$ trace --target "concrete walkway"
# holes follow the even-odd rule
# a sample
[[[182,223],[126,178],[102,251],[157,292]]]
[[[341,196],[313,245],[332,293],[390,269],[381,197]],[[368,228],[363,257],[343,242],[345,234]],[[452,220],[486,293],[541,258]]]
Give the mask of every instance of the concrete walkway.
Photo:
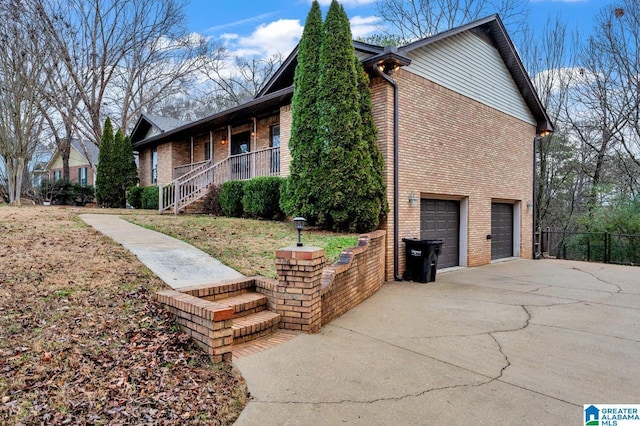
[[[130,223],[114,215],[92,214],[83,214],[79,217],[86,223],[115,241],[136,255],[138,259],[168,285],[175,289],[196,285],[213,283],[225,280],[244,277],[243,275],[200,250],[179,240],[165,235]]]
[[[385,284],[376,295],[312,335],[302,334],[286,343],[259,353],[234,360],[246,380],[253,398],[240,416],[237,425],[338,425],[420,425],[424,424],[475,425],[584,424],[583,404],[599,403],[626,404],[640,403],[640,361],[640,268],[577,262],[546,260],[533,261],[517,260],[438,274],[436,283],[418,284],[405,282]]]

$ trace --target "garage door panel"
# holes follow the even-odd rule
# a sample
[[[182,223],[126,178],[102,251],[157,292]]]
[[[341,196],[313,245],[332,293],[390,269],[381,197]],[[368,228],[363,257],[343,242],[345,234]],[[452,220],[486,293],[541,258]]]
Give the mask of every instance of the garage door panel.
[[[492,203],[491,216],[491,232],[492,236],[491,245],[491,259],[494,260],[513,256],[513,205],[505,203]]]
[[[445,200],[423,199],[421,202],[421,239],[443,239],[443,245],[442,252],[438,260],[438,268],[455,266],[459,265],[459,202],[452,200]]]

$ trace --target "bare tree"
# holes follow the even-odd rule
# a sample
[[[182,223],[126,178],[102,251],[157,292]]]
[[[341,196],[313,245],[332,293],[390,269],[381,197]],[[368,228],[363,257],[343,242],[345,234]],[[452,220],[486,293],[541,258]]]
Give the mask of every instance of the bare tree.
[[[569,34],[565,20],[560,17],[548,19],[542,27],[533,28],[529,26],[523,30],[521,55],[540,99],[555,126],[555,133],[535,140],[537,150],[536,209],[536,223],[557,228],[571,227],[574,215],[578,213],[581,202],[582,193],[579,189],[584,176],[575,145],[572,140],[566,116],[570,108],[568,104],[573,82],[573,69],[567,66],[575,61],[578,46],[579,34]]]
[[[70,88],[69,94],[79,96],[77,110],[72,116],[77,131],[98,146],[102,132],[102,123],[107,112],[122,120],[119,126],[128,126],[132,117],[148,104],[179,86],[187,74],[192,71],[191,64],[180,63],[192,45],[188,43],[178,43],[186,38],[181,25],[183,19],[182,4],[179,0],[36,0],[35,4],[42,32],[58,59],[61,70],[58,74]],[[73,104],[75,97],[70,95],[69,99]]]
[[[213,85],[213,89],[209,93],[209,97],[216,99],[215,103],[222,109],[241,104],[255,97],[283,61],[283,54],[277,54],[265,59],[238,57],[233,58],[220,49],[217,55],[206,59],[207,65],[202,68],[205,74]]]
[[[571,131],[572,135],[579,144],[585,155],[583,169],[589,176],[591,181],[587,204],[590,209],[596,205],[602,191],[608,191],[608,182],[604,179],[606,169],[611,166],[618,143],[616,137],[626,125],[628,111],[625,105],[626,100],[621,87],[621,77],[612,61],[603,54],[602,46],[596,35],[589,38],[579,55],[579,67],[575,70],[573,81],[574,88],[570,93],[569,103],[570,107],[566,114],[566,119]]]
[[[386,32],[395,35],[407,42],[432,35],[492,14],[498,13],[510,29],[512,34],[521,30],[528,17],[527,0],[376,0],[377,12],[388,26]]]
[[[24,174],[36,148],[42,127],[42,101],[38,88],[44,79],[45,72],[44,65],[37,59],[45,49],[40,42],[37,30],[21,16],[24,11],[19,2],[11,0],[0,3],[0,45],[4,48],[0,58],[0,155],[3,159],[6,171],[9,204],[20,204]]]
[[[147,20],[146,24],[152,31],[139,31],[132,34],[132,49],[123,59],[115,74],[112,85],[106,96],[107,109],[113,110],[115,116],[121,117],[119,124],[122,129],[129,130],[133,121],[144,111],[152,111],[165,100],[180,95],[185,95],[191,92],[203,65],[202,57],[209,55],[209,49],[212,45],[203,36],[196,34],[187,34],[182,26],[183,17],[175,4],[167,4],[167,13],[156,13],[151,15],[139,14]]]
[[[640,55],[638,51],[640,44],[640,4],[633,0],[623,0],[615,4],[602,9],[596,20],[596,30],[591,42],[602,61],[610,66],[613,82],[605,107],[609,110],[609,115],[620,119],[611,130],[611,137],[617,142],[616,148],[623,152],[618,153],[619,162],[618,166],[625,172],[631,181],[637,180],[637,169],[640,165]],[[634,163],[635,167],[629,167],[628,162]]]

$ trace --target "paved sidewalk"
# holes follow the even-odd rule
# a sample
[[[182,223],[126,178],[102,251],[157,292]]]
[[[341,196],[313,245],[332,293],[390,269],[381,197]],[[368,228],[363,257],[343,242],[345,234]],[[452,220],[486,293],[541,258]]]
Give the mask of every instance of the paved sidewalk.
[[[196,285],[213,283],[225,280],[244,277],[243,275],[200,250],[184,242],[157,232],[132,224],[114,215],[92,214],[83,214],[79,217],[86,223],[115,241],[136,255],[138,259],[168,285],[175,289]]]
[[[640,268],[579,262],[544,260],[537,261],[517,260],[438,274],[436,283],[420,284],[405,282],[387,282],[377,294],[312,335],[303,334],[276,347],[234,360],[246,380],[252,398],[235,425],[424,425],[431,424],[464,425],[495,425],[584,424],[583,404],[638,404],[640,376]]]

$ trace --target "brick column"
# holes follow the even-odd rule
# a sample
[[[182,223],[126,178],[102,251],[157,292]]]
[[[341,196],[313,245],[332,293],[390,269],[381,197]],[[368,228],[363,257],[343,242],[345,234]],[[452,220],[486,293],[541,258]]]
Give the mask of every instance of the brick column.
[[[278,283],[276,287],[276,295],[277,299],[276,310],[281,316],[280,328],[296,330],[302,330],[310,333],[317,332],[321,325],[321,295],[320,295],[322,272],[325,263],[324,250],[317,247],[299,247],[293,246],[282,248],[276,251],[276,268],[278,279]]]

